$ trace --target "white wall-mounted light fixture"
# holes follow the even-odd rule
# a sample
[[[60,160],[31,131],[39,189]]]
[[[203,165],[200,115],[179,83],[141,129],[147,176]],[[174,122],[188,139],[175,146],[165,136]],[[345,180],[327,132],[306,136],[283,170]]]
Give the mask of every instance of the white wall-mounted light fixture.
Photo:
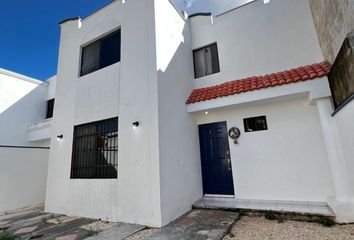
[[[59,141],[59,142],[63,139],[63,135],[61,134],[57,136],[57,141]]]
[[[204,114],[207,115],[210,113],[207,111],[205,111]]]
[[[133,130],[134,130],[141,124],[137,121],[132,124],[133,126]]]
[[[270,3],[270,0],[264,0],[264,4],[266,4]]]

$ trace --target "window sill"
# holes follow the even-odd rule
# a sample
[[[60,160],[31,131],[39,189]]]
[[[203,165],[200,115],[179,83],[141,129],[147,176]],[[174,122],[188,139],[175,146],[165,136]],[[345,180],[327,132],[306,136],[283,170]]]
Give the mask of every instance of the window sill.
[[[348,104],[353,100],[354,100],[354,93],[348,97],[344,102],[340,104],[334,112],[333,112],[331,116],[333,117],[334,116],[339,112]]]
[[[31,131],[45,128],[50,127],[51,127],[53,118],[47,118],[49,119],[45,119],[32,125],[28,127],[28,131]]]

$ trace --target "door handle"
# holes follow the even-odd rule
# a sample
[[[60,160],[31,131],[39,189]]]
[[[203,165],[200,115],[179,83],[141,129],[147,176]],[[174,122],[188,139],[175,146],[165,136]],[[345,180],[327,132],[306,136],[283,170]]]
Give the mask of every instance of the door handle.
[[[231,163],[231,159],[229,158],[227,158],[228,166],[230,172],[232,168]]]

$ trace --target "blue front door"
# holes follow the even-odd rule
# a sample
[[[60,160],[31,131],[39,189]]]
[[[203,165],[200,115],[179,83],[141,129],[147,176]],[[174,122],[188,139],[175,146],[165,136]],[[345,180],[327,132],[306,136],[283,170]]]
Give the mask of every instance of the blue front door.
[[[202,176],[204,194],[217,195],[234,195],[234,189],[232,173],[230,154],[228,139],[227,127],[226,122],[218,122],[209,124],[199,125],[199,133],[201,154]]]

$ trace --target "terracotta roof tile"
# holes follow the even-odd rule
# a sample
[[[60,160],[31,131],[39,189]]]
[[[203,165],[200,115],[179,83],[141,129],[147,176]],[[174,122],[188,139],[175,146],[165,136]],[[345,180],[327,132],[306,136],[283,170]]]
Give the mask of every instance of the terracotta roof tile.
[[[325,76],[329,73],[331,66],[330,64],[326,62],[319,63],[305,66],[291,69],[286,71],[279,72],[256,77],[255,76],[237,80],[227,82],[217,85],[209,87],[204,88],[194,89],[190,95],[186,103],[189,104],[218,98],[242,93],[261,89],[265,88],[272,87],[309,80]]]

